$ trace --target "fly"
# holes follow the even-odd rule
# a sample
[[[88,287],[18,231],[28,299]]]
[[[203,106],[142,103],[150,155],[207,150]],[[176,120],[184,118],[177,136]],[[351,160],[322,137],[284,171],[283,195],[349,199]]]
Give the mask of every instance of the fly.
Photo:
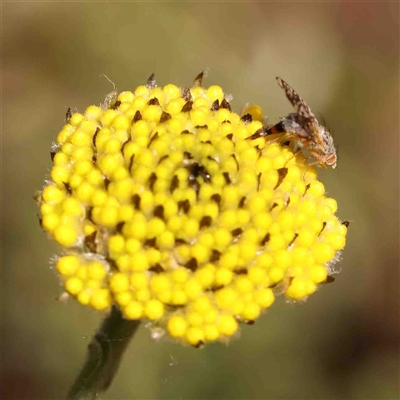
[[[247,139],[254,139],[273,134],[280,134],[287,135],[295,140],[299,147],[308,149],[310,153],[316,160],[315,164],[323,168],[331,167],[336,169],[337,161],[337,155],[332,136],[328,129],[324,125],[320,124],[308,105],[299,95],[295,90],[282,79],[277,77],[278,84],[285,92],[286,96],[296,111],[283,118],[275,125],[266,129],[259,130]]]

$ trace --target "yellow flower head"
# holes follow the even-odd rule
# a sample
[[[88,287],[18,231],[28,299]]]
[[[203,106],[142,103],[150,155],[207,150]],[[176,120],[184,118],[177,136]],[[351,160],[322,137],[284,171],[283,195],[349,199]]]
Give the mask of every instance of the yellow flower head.
[[[252,105],[242,117],[232,111],[227,96],[219,86],[202,87],[200,77],[192,88],[180,88],[172,84],[159,88],[152,76],[146,85],[137,87],[133,92],[110,93],[101,107],[89,106],[84,113],[68,113],[67,122],[58,135],[52,154],[51,180],[39,196],[42,227],[66,250],[57,262],[57,269],[63,280],[65,290],[82,304],[101,310],[117,304],[126,319],[148,319],[154,328],[163,329],[178,340],[195,346],[228,338],[238,331],[240,322],[253,322],[273,303],[276,293],[284,293],[287,298],[303,301],[332,273],[331,266],[344,246],[347,227],[335,215],[337,208],[335,200],[325,197],[324,185],[317,180],[315,170],[308,167],[302,155],[294,156],[291,147],[263,137],[256,140],[246,140],[262,127],[260,108]]]

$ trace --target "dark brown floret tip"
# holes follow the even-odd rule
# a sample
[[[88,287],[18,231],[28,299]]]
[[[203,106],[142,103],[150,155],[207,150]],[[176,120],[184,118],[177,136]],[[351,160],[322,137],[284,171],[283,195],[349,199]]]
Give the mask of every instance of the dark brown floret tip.
[[[131,170],[132,169],[135,157],[134,153],[131,157],[128,168],[129,170],[130,172]]]
[[[227,109],[230,111],[232,111],[231,107],[229,102],[224,98],[221,103],[220,106],[220,108]]]
[[[157,274],[164,272],[164,270],[160,264],[157,264],[153,265],[150,269],[149,267],[149,271],[153,272]]]
[[[162,123],[170,119],[171,119],[171,114],[168,113],[164,111],[163,112],[160,118],[160,123]]]
[[[295,232],[293,239],[292,240],[288,245],[289,248],[295,241],[298,236],[297,232],[296,234]]]
[[[210,259],[209,261],[211,262],[215,262],[219,260],[222,254],[217,250],[213,249],[211,254]]]
[[[175,175],[174,175],[171,181],[170,187],[170,191],[171,193],[176,189],[178,188],[179,184],[179,178]]]
[[[212,200],[219,205],[220,205],[221,201],[221,195],[219,194],[214,194],[211,196],[211,200]]]
[[[72,110],[72,109],[70,106],[67,110],[65,119],[67,123],[69,123],[73,113]]]
[[[227,185],[231,184],[231,180],[228,172],[223,172],[223,174],[226,184],[229,184]]]
[[[240,228],[236,228],[238,229],[233,229],[235,230],[231,231],[231,233],[233,237],[237,237],[241,235],[243,232],[244,231]]]
[[[90,252],[96,253],[97,249],[96,240],[97,231],[94,231],[94,232],[86,236],[85,235],[84,241],[85,245]]]
[[[182,98],[187,101],[191,101],[192,100],[192,96],[190,92],[190,89],[186,87],[182,90],[181,97]]]
[[[263,239],[262,238],[261,245],[263,245],[263,246],[270,241],[270,235],[268,232]]]
[[[278,206],[278,203],[274,202],[271,207],[270,210],[271,211]]]
[[[132,197],[132,203],[135,209],[138,210],[140,209],[140,203],[141,199],[139,195],[138,194],[134,194]]]
[[[278,188],[282,183],[286,176],[288,172],[288,168],[284,167],[282,168],[280,168],[277,170],[278,174],[278,181],[275,187],[274,186],[274,190]]]
[[[137,110],[133,118],[132,122],[134,123],[140,120],[142,120],[142,116],[139,110]]]
[[[72,194],[72,190],[69,184],[70,183],[64,182],[63,183],[65,188],[68,194]]]
[[[329,275],[328,275],[325,281],[320,283],[325,284],[327,284],[335,282],[335,278],[333,276]]]
[[[159,218],[163,220],[164,218],[164,207],[161,205],[159,205],[155,207],[153,214],[154,216]]]
[[[160,105],[158,98],[154,97],[155,98],[150,99],[147,104],[150,105]]]
[[[115,110],[121,105],[121,101],[117,100],[118,101],[114,101],[116,102],[110,106],[110,109]]]
[[[204,71],[203,71],[199,73],[194,80],[193,85],[193,87],[197,87],[202,86],[203,76],[204,78]]]
[[[96,139],[98,134],[100,130],[100,129],[101,128],[97,127],[92,140],[93,144],[93,145],[96,149]]]
[[[237,275],[246,275],[248,274],[248,270],[245,268],[241,268],[239,269],[235,269],[233,272]]]
[[[326,222],[323,222],[323,224],[322,228],[319,233],[318,235],[319,237],[325,228],[327,224]]]
[[[192,258],[186,263],[185,267],[193,272],[197,270],[198,268],[198,263],[196,259],[197,258]]]
[[[148,182],[150,190],[153,190],[154,189],[154,185],[157,180],[157,175],[153,172],[150,176]]]
[[[251,123],[253,119],[252,120],[252,115],[248,113],[249,114],[246,114],[241,117],[241,121],[246,124]]]
[[[152,89],[156,87],[156,82],[155,75],[153,72],[148,79],[146,85],[147,88],[151,90]]]
[[[157,131],[150,139],[148,144],[147,147],[148,148],[150,148],[151,144],[157,139],[159,135]]]
[[[184,112],[190,112],[192,109],[193,105],[193,101],[187,101],[183,107],[181,111]]]
[[[189,200],[185,199],[186,200],[179,201],[178,204],[178,209],[179,211],[183,211],[186,215],[190,209],[190,204]]]
[[[156,239],[154,238],[150,238],[144,241],[144,245],[148,247],[154,247],[152,248],[156,247]]]
[[[209,227],[210,226],[212,222],[212,218],[209,216],[204,216],[200,221],[200,229]]]
[[[219,104],[219,100],[217,98],[212,104],[212,105],[210,109],[211,111],[215,111],[219,110],[220,106]]]

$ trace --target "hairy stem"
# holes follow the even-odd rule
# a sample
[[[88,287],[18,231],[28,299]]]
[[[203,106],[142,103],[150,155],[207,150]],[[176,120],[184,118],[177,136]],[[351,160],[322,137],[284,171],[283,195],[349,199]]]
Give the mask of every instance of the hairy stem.
[[[124,319],[120,311],[117,307],[112,307],[110,314],[104,320],[89,344],[87,356],[82,369],[68,393],[67,399],[72,400],[82,400],[95,399],[98,393],[106,391],[111,384],[120,364],[123,355],[130,341],[140,324],[140,320],[129,321]]]

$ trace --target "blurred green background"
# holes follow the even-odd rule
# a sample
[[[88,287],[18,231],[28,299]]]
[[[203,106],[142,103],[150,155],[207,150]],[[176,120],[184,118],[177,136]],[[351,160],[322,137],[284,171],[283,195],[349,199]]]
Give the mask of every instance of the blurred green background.
[[[33,194],[41,188],[50,168],[50,146],[63,124],[67,106],[84,110],[89,104],[99,104],[111,89],[110,83],[99,74],[107,74],[121,90],[130,90],[143,83],[153,71],[159,84],[189,85],[200,71],[207,67],[212,70],[205,85],[218,84],[234,95],[233,106],[239,113],[246,102],[259,103],[272,122],[293,110],[275,81],[275,76],[283,77],[327,120],[339,149],[338,169],[319,172],[329,195],[337,199],[339,206],[338,217],[352,221],[340,273],[334,283],[323,287],[304,304],[288,304],[281,298],[254,326],[243,326],[241,337],[226,345],[210,345],[201,350],[181,346],[170,341],[152,342],[144,325],[131,344],[114,383],[102,399],[399,399],[399,3],[346,2],[268,3],[253,2],[229,3],[2,3],[2,196],[2,243],[2,391],[5,399],[62,399],[81,367],[90,338],[104,316],[70,300],[65,304],[55,300],[62,291],[48,260],[59,251],[40,229]]]

